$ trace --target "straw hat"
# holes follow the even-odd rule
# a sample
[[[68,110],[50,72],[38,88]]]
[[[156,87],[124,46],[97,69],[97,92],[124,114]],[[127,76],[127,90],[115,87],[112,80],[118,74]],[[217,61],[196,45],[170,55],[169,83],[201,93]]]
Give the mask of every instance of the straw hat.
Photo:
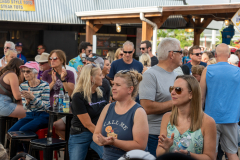
[[[44,62],[48,62],[48,58],[50,54],[49,54],[45,52],[44,51],[41,55],[37,55],[35,58],[35,61],[40,62],[38,63]]]

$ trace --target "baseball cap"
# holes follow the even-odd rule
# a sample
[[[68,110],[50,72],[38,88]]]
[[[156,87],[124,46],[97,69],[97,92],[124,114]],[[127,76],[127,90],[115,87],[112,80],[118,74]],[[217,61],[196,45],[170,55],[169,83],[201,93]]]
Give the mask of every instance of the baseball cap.
[[[33,68],[37,70],[39,73],[39,64],[38,63],[33,61],[28,61],[30,62],[26,62],[23,66],[22,64],[19,68],[27,67],[28,68]]]
[[[142,150],[136,149],[134,150],[132,150],[128,152],[118,159],[119,160],[135,159],[134,158],[136,159],[149,160],[156,160],[156,159],[153,155],[148,152]]]
[[[231,52],[235,53],[236,49],[234,47],[233,49],[232,47]]]
[[[44,51],[41,55],[37,55],[35,58],[35,61],[40,62],[38,63],[44,62],[48,62],[48,59],[50,54],[49,54],[45,52]]]
[[[237,64],[239,61],[239,59],[237,55],[233,54],[232,55],[231,53],[230,58],[228,58],[228,61],[232,63],[233,64]]]
[[[99,64],[101,69],[102,70],[104,66],[104,61],[102,57],[99,57],[95,56],[90,58],[88,57],[86,58],[88,61],[93,62],[96,64]]]
[[[17,46],[23,46],[21,42],[17,42],[16,45]]]

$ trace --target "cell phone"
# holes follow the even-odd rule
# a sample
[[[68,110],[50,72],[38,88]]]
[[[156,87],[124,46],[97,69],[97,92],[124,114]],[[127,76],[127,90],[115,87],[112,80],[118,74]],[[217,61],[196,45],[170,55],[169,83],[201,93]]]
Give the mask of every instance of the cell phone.
[[[86,59],[86,54],[84,53],[82,53],[81,57],[82,55],[82,61],[85,61]]]

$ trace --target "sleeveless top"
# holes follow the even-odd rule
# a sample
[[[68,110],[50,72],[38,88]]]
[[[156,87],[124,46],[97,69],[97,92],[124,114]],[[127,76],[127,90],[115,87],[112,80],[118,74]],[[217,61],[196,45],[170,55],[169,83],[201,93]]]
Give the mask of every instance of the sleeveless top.
[[[205,113],[212,117],[215,120],[216,124],[220,124],[235,123],[239,122],[240,112],[240,98],[239,100],[240,94],[240,82],[239,84],[240,76],[240,68],[229,64],[228,62],[219,62],[216,64],[212,64],[207,67],[206,78],[207,89],[206,92],[205,109]]]
[[[112,103],[111,103],[108,110],[102,127],[101,134],[105,137],[111,136],[117,139],[122,140],[133,140],[132,127],[133,129],[134,116],[136,111],[141,105],[137,103],[124,114],[120,115],[115,112],[115,106],[116,102]],[[104,160],[116,160],[126,153],[127,152],[114,146],[111,146],[107,145],[109,146],[104,146],[104,150],[103,157]]]
[[[174,134],[174,141],[172,146],[171,146],[169,151],[171,152],[175,152],[174,151],[173,149],[177,146],[179,142],[183,137],[187,137],[189,135],[191,138],[191,142],[187,150],[193,153],[200,154],[204,153],[203,152],[203,136],[201,130],[201,128],[193,132],[188,129],[188,130],[181,135],[175,125],[171,125],[170,120],[167,127],[167,137],[170,138],[173,132]]]
[[[8,92],[12,94],[11,95],[7,94],[0,88],[0,94],[9,96],[13,96],[12,93],[11,86],[7,84],[3,81],[3,79],[5,76],[6,75],[9,73],[13,72],[14,73],[13,71],[6,71],[0,78],[0,84],[8,91],[10,91]]]

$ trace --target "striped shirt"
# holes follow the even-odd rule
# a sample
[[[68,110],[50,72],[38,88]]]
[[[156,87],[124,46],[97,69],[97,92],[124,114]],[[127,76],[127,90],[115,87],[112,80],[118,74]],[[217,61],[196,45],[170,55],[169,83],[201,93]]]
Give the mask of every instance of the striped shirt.
[[[19,88],[21,93],[21,91],[28,91],[28,88],[30,87],[30,88],[30,91],[32,91],[35,98],[28,103],[30,104],[26,105],[27,100],[23,97],[22,98],[22,103],[25,110],[27,110],[27,112],[38,111],[44,111],[44,110],[49,108],[50,106],[50,91],[49,84],[47,82],[40,80],[40,84],[39,85],[35,87],[31,87],[29,86],[28,82],[28,81],[21,83]]]

